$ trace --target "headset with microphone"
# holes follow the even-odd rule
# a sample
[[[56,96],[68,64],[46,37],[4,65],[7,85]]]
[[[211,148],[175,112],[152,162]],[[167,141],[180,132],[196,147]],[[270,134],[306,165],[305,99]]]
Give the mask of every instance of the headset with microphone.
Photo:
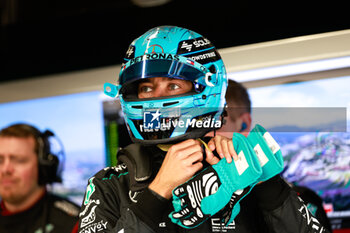
[[[64,161],[65,157],[62,143],[56,135],[52,131],[46,130],[42,132],[33,126],[26,124],[17,124],[16,126],[21,128],[31,133],[34,137],[36,141],[37,146],[38,162],[38,184],[43,185],[50,184],[56,182],[62,182],[61,174],[62,175]],[[56,146],[57,151],[53,152],[53,146]]]
[[[38,154],[39,174],[39,178],[38,182],[40,185],[49,184],[56,182],[62,182],[62,176],[61,178],[63,167],[63,161],[60,162],[60,159],[64,159],[63,147],[62,144],[52,131],[46,130],[38,136],[37,139],[39,147]],[[55,138],[62,150],[57,154],[52,152],[52,146],[51,142],[50,142],[52,138]]]

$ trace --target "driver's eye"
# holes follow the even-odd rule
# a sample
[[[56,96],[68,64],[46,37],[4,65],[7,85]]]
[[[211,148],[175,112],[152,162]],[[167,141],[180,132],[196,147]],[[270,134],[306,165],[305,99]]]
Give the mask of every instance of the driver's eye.
[[[141,86],[139,89],[139,93],[147,93],[152,91],[152,88],[148,86]]]
[[[176,84],[170,84],[169,87],[170,90],[176,90],[180,88],[180,86]]]

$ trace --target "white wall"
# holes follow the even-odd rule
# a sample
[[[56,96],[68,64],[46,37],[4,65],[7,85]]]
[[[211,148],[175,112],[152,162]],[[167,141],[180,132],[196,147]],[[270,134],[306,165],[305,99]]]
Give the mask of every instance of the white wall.
[[[350,56],[350,30],[343,30],[334,32],[311,35],[254,44],[221,49],[219,51],[223,58],[229,73],[237,72],[296,63],[347,56]],[[115,83],[118,74],[120,69],[118,65],[113,66],[67,73],[37,77],[30,79],[0,83],[0,102],[7,102],[28,99],[82,92],[100,90],[102,91],[103,83],[108,82]],[[350,75],[350,63],[349,66],[341,69],[325,71],[315,74],[306,74],[292,75],[287,77],[248,82],[243,82],[245,86],[250,87],[276,84],[285,82]]]

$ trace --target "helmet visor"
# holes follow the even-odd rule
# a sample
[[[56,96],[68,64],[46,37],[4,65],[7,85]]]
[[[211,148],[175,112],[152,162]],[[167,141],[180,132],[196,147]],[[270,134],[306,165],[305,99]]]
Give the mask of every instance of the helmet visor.
[[[144,60],[130,65],[123,70],[122,71],[119,78],[119,82],[121,85],[135,81],[147,78],[156,77],[165,77],[182,79],[187,80],[193,82],[206,75],[207,71],[206,67],[202,66],[198,67],[195,66],[193,61],[188,60],[188,64],[182,62],[177,60],[168,60],[158,59],[156,60]]]

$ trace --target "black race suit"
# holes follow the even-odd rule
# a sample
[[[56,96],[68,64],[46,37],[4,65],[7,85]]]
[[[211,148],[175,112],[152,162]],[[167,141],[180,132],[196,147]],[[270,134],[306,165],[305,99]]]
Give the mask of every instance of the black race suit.
[[[196,228],[191,230],[184,229],[172,223],[167,215],[173,210],[171,201],[165,199],[153,192],[147,187],[157,173],[166,153],[155,147],[144,147],[140,146],[139,151],[143,154],[141,158],[150,157],[149,163],[145,160],[140,164],[147,164],[143,167],[137,162],[138,158],[132,158],[122,163],[118,154],[119,165],[103,169],[90,179],[80,213],[79,228],[78,233],[106,232],[119,233],[178,232],[196,232],[200,233],[215,232],[256,233],[272,232],[281,233],[288,232],[292,233],[321,232],[327,232],[309,212],[301,200],[291,188],[278,176],[254,187],[250,194],[241,201],[241,211],[230,226],[222,226],[220,222],[221,216],[220,212]],[[148,174],[148,170],[153,171]]]
[[[25,211],[13,214],[7,211],[3,203],[1,203],[0,212],[0,232],[3,233],[69,233],[78,231],[75,227],[78,221],[79,207],[75,204],[59,197],[51,194],[46,193],[40,200],[31,207]],[[42,230],[46,227],[46,231]]]

